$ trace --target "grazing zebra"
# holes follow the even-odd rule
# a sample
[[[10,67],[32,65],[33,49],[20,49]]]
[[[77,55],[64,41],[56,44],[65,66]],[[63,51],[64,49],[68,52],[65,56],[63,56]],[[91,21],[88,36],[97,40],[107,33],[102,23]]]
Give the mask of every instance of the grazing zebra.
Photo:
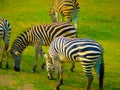
[[[63,78],[63,63],[65,62],[69,62],[73,63],[76,62],[80,62],[82,65],[84,71],[88,79],[88,82],[86,90],[90,90],[91,85],[93,78],[92,73],[92,69],[93,65],[95,69],[99,79],[99,86],[100,90],[103,90],[103,84],[104,68],[103,53],[103,49],[100,44],[97,43],[97,42],[90,39],[80,38],[72,38],[62,37],[60,36],[53,40],[50,45],[48,59],[46,62],[46,68],[48,72],[48,78],[51,79],[53,78],[52,74],[55,68],[59,81],[56,87],[57,90],[59,90],[60,85],[64,84],[63,83],[62,76]]]
[[[0,18],[0,42],[2,39],[4,43],[4,47],[6,55],[6,68],[8,68],[8,52],[7,52],[9,45],[10,36],[11,32],[11,28],[9,23],[6,19],[2,18]],[[2,67],[2,59],[0,62],[0,66]]]
[[[49,46],[52,40],[57,37],[60,36],[68,37],[72,38],[76,36],[76,30],[71,24],[64,22],[60,23],[54,23],[50,24],[38,25],[34,26],[27,31],[26,31],[22,34],[17,37],[17,38],[13,43],[12,47],[10,51],[14,60],[14,70],[19,71],[20,71],[20,66],[21,58],[22,54],[21,56],[23,50],[28,46],[30,45],[34,45],[35,49],[35,58],[34,65],[32,71],[35,72],[37,66],[38,54],[40,54],[42,58],[47,59],[47,55],[43,52],[42,48],[43,44],[45,46]],[[42,68],[44,68],[45,62],[43,59],[43,63]]]
[[[64,21],[71,22],[72,22],[72,19],[74,19],[75,28],[77,28],[78,13],[79,9],[79,5],[77,1],[78,0],[55,0],[55,1],[50,11],[49,10],[49,15],[50,15],[53,22],[57,22],[60,21],[59,18],[62,17],[62,22],[63,22],[65,18],[66,20]]]

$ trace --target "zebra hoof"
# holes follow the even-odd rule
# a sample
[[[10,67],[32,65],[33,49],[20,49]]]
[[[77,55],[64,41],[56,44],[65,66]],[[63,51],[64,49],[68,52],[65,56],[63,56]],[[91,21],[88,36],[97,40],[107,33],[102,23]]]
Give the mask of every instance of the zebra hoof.
[[[70,71],[73,72],[75,71],[71,68]]]
[[[46,68],[43,66],[41,66],[41,69],[44,70]]]
[[[60,83],[60,85],[64,85],[63,80],[61,80]]]
[[[60,90],[59,85],[58,87],[57,85],[56,90]]]
[[[20,68],[15,66],[14,65],[14,70],[18,72],[20,72]]]

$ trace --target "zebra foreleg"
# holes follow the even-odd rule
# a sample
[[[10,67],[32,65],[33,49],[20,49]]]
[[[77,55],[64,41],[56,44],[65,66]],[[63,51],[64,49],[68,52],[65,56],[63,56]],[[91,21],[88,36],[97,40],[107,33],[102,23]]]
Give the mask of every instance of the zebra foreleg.
[[[38,59],[39,49],[39,45],[37,43],[35,46],[35,56],[34,65],[32,71],[33,72],[37,71],[36,70]]]
[[[42,61],[41,69],[44,69],[46,64],[46,62],[45,62],[48,58],[48,57],[45,53],[45,51],[44,53],[41,46],[40,49],[40,53],[43,63]]]

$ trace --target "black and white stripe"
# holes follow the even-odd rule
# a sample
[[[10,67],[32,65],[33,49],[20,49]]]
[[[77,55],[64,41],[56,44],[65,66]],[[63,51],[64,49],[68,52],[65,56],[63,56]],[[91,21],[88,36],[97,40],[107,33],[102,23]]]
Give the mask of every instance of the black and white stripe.
[[[3,41],[4,43],[4,47],[6,54],[6,68],[8,68],[8,55],[7,51],[9,47],[10,36],[11,32],[11,28],[10,24],[7,19],[1,18],[0,19],[0,41],[4,40]],[[0,65],[2,66],[2,61],[0,61]]]
[[[79,5],[77,1],[78,0],[55,0],[54,4],[52,6],[51,10],[49,11],[49,15],[50,15],[53,22],[60,22],[59,18],[60,20],[60,16],[62,20],[60,21],[64,22],[62,21],[72,22],[72,18],[74,21],[75,27],[77,28],[78,13],[79,11]]]
[[[52,79],[52,71],[53,71],[51,67],[55,67],[56,70],[57,68],[57,73],[59,78],[59,82],[56,88],[58,90],[59,90],[59,87],[62,83],[62,72],[63,74],[62,67],[63,69],[62,63],[67,62],[72,62],[70,63],[79,62],[82,64],[82,67],[88,79],[88,81],[87,90],[90,90],[91,83],[93,79],[92,72],[92,70],[91,70],[93,66],[94,66],[99,78],[100,84],[100,90],[104,89],[103,88],[103,80],[104,70],[103,53],[103,49],[101,45],[95,41],[91,40],[92,39],[78,38],[73,38],[61,37],[57,37],[57,38],[52,41],[54,42],[51,42],[49,50],[49,58],[46,64],[47,64],[48,77],[51,79]]]
[[[33,71],[35,71],[37,64],[38,55],[40,52],[41,57],[45,59],[47,58],[46,54],[42,51],[42,46],[49,46],[52,40],[59,36],[62,36],[72,38],[76,36],[76,30],[71,24],[64,22],[60,23],[54,23],[50,24],[38,25],[34,26],[27,31],[26,31],[22,34],[17,37],[17,38],[13,43],[11,51],[14,61],[14,68],[17,72],[18,71],[20,70],[19,66],[20,68],[21,55],[22,51],[28,46],[30,45],[34,45],[35,49],[35,61],[33,69]]]

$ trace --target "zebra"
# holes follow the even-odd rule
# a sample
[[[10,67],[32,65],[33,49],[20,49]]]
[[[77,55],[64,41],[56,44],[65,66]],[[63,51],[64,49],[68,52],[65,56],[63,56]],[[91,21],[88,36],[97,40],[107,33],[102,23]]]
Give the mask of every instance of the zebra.
[[[62,19],[61,21],[63,22],[63,21],[72,22],[72,19],[74,19],[74,24],[76,29],[77,27],[78,14],[80,7],[79,6],[79,2],[78,4],[77,0],[55,0],[55,1],[51,8],[49,12],[50,17],[51,15],[52,22],[56,22],[60,21],[59,19],[61,15]],[[65,19],[67,20],[64,20]]]
[[[42,59],[44,59],[43,62],[41,69],[42,68],[43,70],[45,63],[46,58],[47,60],[47,54],[42,50],[42,46],[49,46],[52,40],[59,36],[62,36],[71,38],[76,37],[76,31],[75,27],[71,24],[66,22],[60,22],[56,23],[36,25],[31,28],[18,36],[15,40],[12,45],[12,47],[10,51],[11,52],[14,63],[14,70],[16,71],[20,71],[20,64],[22,57],[22,53],[25,48],[30,45],[34,45],[35,49],[35,54],[34,65],[32,69],[32,72],[35,72],[36,70],[38,58],[38,54],[40,54]]]
[[[46,68],[48,73],[48,77],[49,79],[53,79],[53,77],[52,73],[56,70],[57,75],[58,79],[58,83],[56,87],[56,90],[59,90],[60,86],[63,85],[63,65],[66,61],[66,63],[71,62],[69,63],[79,62],[81,63],[83,70],[87,77],[88,81],[88,82],[86,90],[90,90],[91,84],[93,80],[92,70],[92,67],[94,67],[98,76],[99,80],[99,86],[100,90],[103,90],[103,85],[104,69],[103,53],[103,49],[101,45],[95,41],[91,39],[85,38],[70,38],[59,36],[51,42],[48,53],[48,60],[46,62]]]
[[[7,50],[8,52],[10,38],[11,32],[11,28],[10,24],[7,19],[3,18],[0,18],[0,41],[3,41],[4,43],[4,47],[6,55],[6,68],[8,68],[8,53]],[[0,67],[2,67],[2,59],[0,62]]]

